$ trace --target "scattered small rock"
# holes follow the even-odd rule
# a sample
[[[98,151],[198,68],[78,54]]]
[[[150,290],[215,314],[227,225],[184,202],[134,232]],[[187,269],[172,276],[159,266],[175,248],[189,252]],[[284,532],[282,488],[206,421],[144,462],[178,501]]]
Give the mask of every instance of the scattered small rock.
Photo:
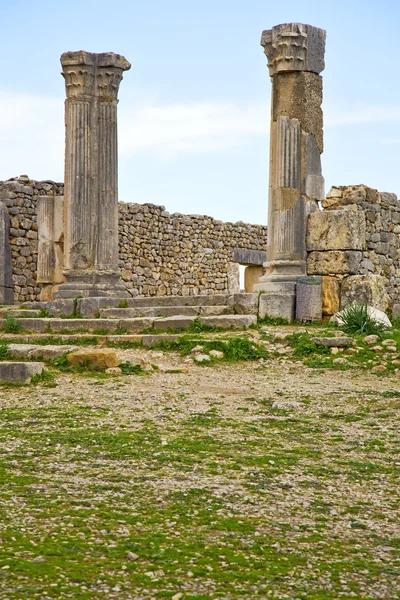
[[[383,347],[379,345],[375,345],[377,346],[374,346],[370,349],[376,352],[378,352],[383,351]]]
[[[195,353],[201,352],[203,351],[203,347],[202,345],[198,345],[194,347],[191,351],[192,354],[197,354]]]
[[[209,355],[213,357],[218,359],[222,359],[224,357],[224,353],[221,351],[215,350],[211,350],[209,353]]]
[[[211,361],[211,357],[209,355],[203,354],[199,354],[195,356],[194,355],[193,360],[198,363],[199,363]]]
[[[371,372],[384,372],[386,369],[387,368],[383,365],[377,365],[373,367],[372,366]]]
[[[106,370],[105,372],[110,375],[117,376],[122,375],[122,370],[118,367],[111,367],[107,369]]]
[[[373,345],[377,343],[379,338],[379,336],[372,334],[365,337],[364,338],[364,343],[368,345]]]
[[[153,370],[153,366],[152,365],[149,361],[144,358],[141,358],[140,361],[140,368],[144,371],[151,371]]]
[[[39,555],[39,556],[36,557],[32,559],[32,562],[37,563],[42,563],[46,562],[44,557]]]
[[[130,551],[127,554],[127,560],[132,561],[134,561],[138,559],[139,557],[140,556]]]
[[[386,339],[381,342],[382,347],[383,346],[391,346],[395,345],[395,340],[391,339]]]
[[[335,365],[345,365],[350,364],[348,360],[342,357],[338,357],[338,358],[333,359],[332,363]]]

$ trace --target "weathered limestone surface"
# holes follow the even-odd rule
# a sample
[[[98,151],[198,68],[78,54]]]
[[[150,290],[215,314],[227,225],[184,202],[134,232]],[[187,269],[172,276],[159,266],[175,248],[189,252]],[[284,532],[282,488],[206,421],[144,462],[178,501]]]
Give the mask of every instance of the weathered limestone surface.
[[[246,248],[233,248],[233,261],[243,265],[254,266],[262,266],[266,259],[266,251],[255,250]]]
[[[322,79],[319,75],[324,68],[325,31],[308,25],[291,23],[279,25],[263,32],[261,43],[267,55],[272,84],[271,132],[270,139],[270,187],[269,191],[267,260],[265,264],[266,272],[253,290],[271,294],[279,294],[269,304],[277,317],[276,311],[283,302],[286,319],[294,301],[284,303],[280,293],[295,295],[295,283],[298,276],[306,275],[306,229],[308,213],[316,208],[316,201],[324,199],[324,183],[321,171],[320,154],[323,150],[322,127]],[[268,299],[263,299],[263,306],[268,307]],[[290,281],[292,285],[290,291],[287,285]]]
[[[333,275],[337,274],[342,275],[352,275],[358,273],[359,271],[362,258],[362,251],[340,250],[335,251],[319,252],[311,252],[308,257],[307,266],[308,273],[311,275]]]
[[[14,300],[13,282],[12,273],[12,262],[10,242],[10,220],[7,208],[4,202],[0,201],[0,304],[13,304]]]
[[[332,210],[330,211],[321,211],[310,214],[308,220],[307,245],[308,251],[350,250],[364,250],[366,244],[365,239],[365,216],[363,211],[355,210]]]
[[[0,381],[6,382],[27,383],[36,375],[40,375],[45,367],[44,363],[40,362],[14,362],[2,361],[0,364]]]
[[[83,51],[64,53],[61,57],[67,97],[65,104],[66,141],[65,150],[64,248],[64,263],[66,283],[61,285],[56,293],[60,297],[124,295],[124,288],[118,274],[118,203],[117,180],[117,95],[123,72],[130,69],[130,63],[122,56],[112,53],[95,54]]]
[[[37,282],[43,284],[41,289],[40,300],[45,301],[52,300],[54,292],[58,289],[60,283],[64,282],[63,268],[63,196],[56,196],[53,189],[53,195],[38,196],[37,201],[38,250]]]
[[[329,316],[333,315],[340,310],[340,282],[336,277],[332,276],[322,276],[322,311],[323,315]]]
[[[235,313],[248,315],[253,314],[258,315],[259,293],[240,293],[234,295],[234,307]]]
[[[349,305],[364,303],[372,306],[384,312],[387,311],[390,305],[390,298],[387,292],[387,279],[378,275],[370,274],[368,275],[356,275],[348,277],[343,281],[341,288],[341,307],[343,308]]]
[[[296,320],[304,322],[313,321],[318,321],[322,320],[322,278],[318,276],[310,277],[309,275],[304,277],[298,277],[296,283]]]
[[[244,271],[244,284],[245,292],[250,293],[254,292],[254,286],[258,283],[260,279],[264,274],[265,270],[263,266],[247,266]]]

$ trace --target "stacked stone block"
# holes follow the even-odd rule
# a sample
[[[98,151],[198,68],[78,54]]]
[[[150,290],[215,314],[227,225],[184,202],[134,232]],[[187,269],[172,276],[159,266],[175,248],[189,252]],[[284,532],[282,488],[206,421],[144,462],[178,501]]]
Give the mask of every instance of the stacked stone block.
[[[336,281],[335,293],[340,295],[341,306],[357,301],[364,300],[384,310],[392,310],[393,306],[400,302],[400,203],[395,194],[381,193],[364,185],[333,187],[322,204],[324,211],[310,215],[308,230],[308,273],[323,275],[326,283],[333,277]]]

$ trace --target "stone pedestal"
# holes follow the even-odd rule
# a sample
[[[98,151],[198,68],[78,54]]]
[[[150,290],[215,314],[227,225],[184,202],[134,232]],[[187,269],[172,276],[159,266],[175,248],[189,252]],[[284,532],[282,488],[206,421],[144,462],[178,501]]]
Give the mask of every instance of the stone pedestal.
[[[308,25],[291,23],[277,26],[263,32],[261,42],[267,56],[272,85],[272,102],[270,146],[270,168],[267,261],[264,265],[266,273],[254,287],[255,291],[278,295],[279,303],[283,303],[282,294],[286,296],[285,319],[294,303],[296,277],[306,275],[306,229],[308,213],[314,211],[317,201],[324,199],[324,182],[321,172],[320,155],[323,149],[322,130],[322,79],[319,74],[324,68],[325,31]],[[266,308],[269,302],[265,299]]]
[[[298,277],[296,284],[296,320],[303,322],[322,321],[322,277],[317,276],[311,277],[303,276],[305,277]]]
[[[61,57],[67,97],[65,104],[66,143],[65,150],[64,233],[64,271],[65,281],[56,292],[55,297],[70,298],[81,296],[129,296],[119,278],[118,267],[118,207],[117,174],[117,95],[123,72],[132,66],[124,57],[113,53],[96,54],[80,51],[64,53]]]

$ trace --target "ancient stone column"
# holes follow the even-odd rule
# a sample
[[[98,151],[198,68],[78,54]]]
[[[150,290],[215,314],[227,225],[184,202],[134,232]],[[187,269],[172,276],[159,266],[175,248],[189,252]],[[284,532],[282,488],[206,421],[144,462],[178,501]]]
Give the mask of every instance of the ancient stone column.
[[[317,208],[317,201],[324,199],[324,181],[322,176],[320,155],[323,151],[322,112],[322,79],[320,74],[324,68],[325,31],[309,25],[290,23],[276,26],[263,32],[261,42],[267,56],[272,85],[268,227],[268,236],[266,272],[254,289],[265,293],[261,297],[264,314],[283,317],[291,320],[294,316],[296,277],[306,274],[306,229],[308,213]]]
[[[83,51],[65,53],[60,57],[66,86],[65,117],[66,137],[65,152],[64,229],[64,273],[66,281],[54,296],[67,298],[81,296],[123,296],[127,295],[118,273],[118,202],[117,179],[117,98],[119,86],[124,71],[130,69],[130,63],[122,56],[112,53],[95,54]]]

